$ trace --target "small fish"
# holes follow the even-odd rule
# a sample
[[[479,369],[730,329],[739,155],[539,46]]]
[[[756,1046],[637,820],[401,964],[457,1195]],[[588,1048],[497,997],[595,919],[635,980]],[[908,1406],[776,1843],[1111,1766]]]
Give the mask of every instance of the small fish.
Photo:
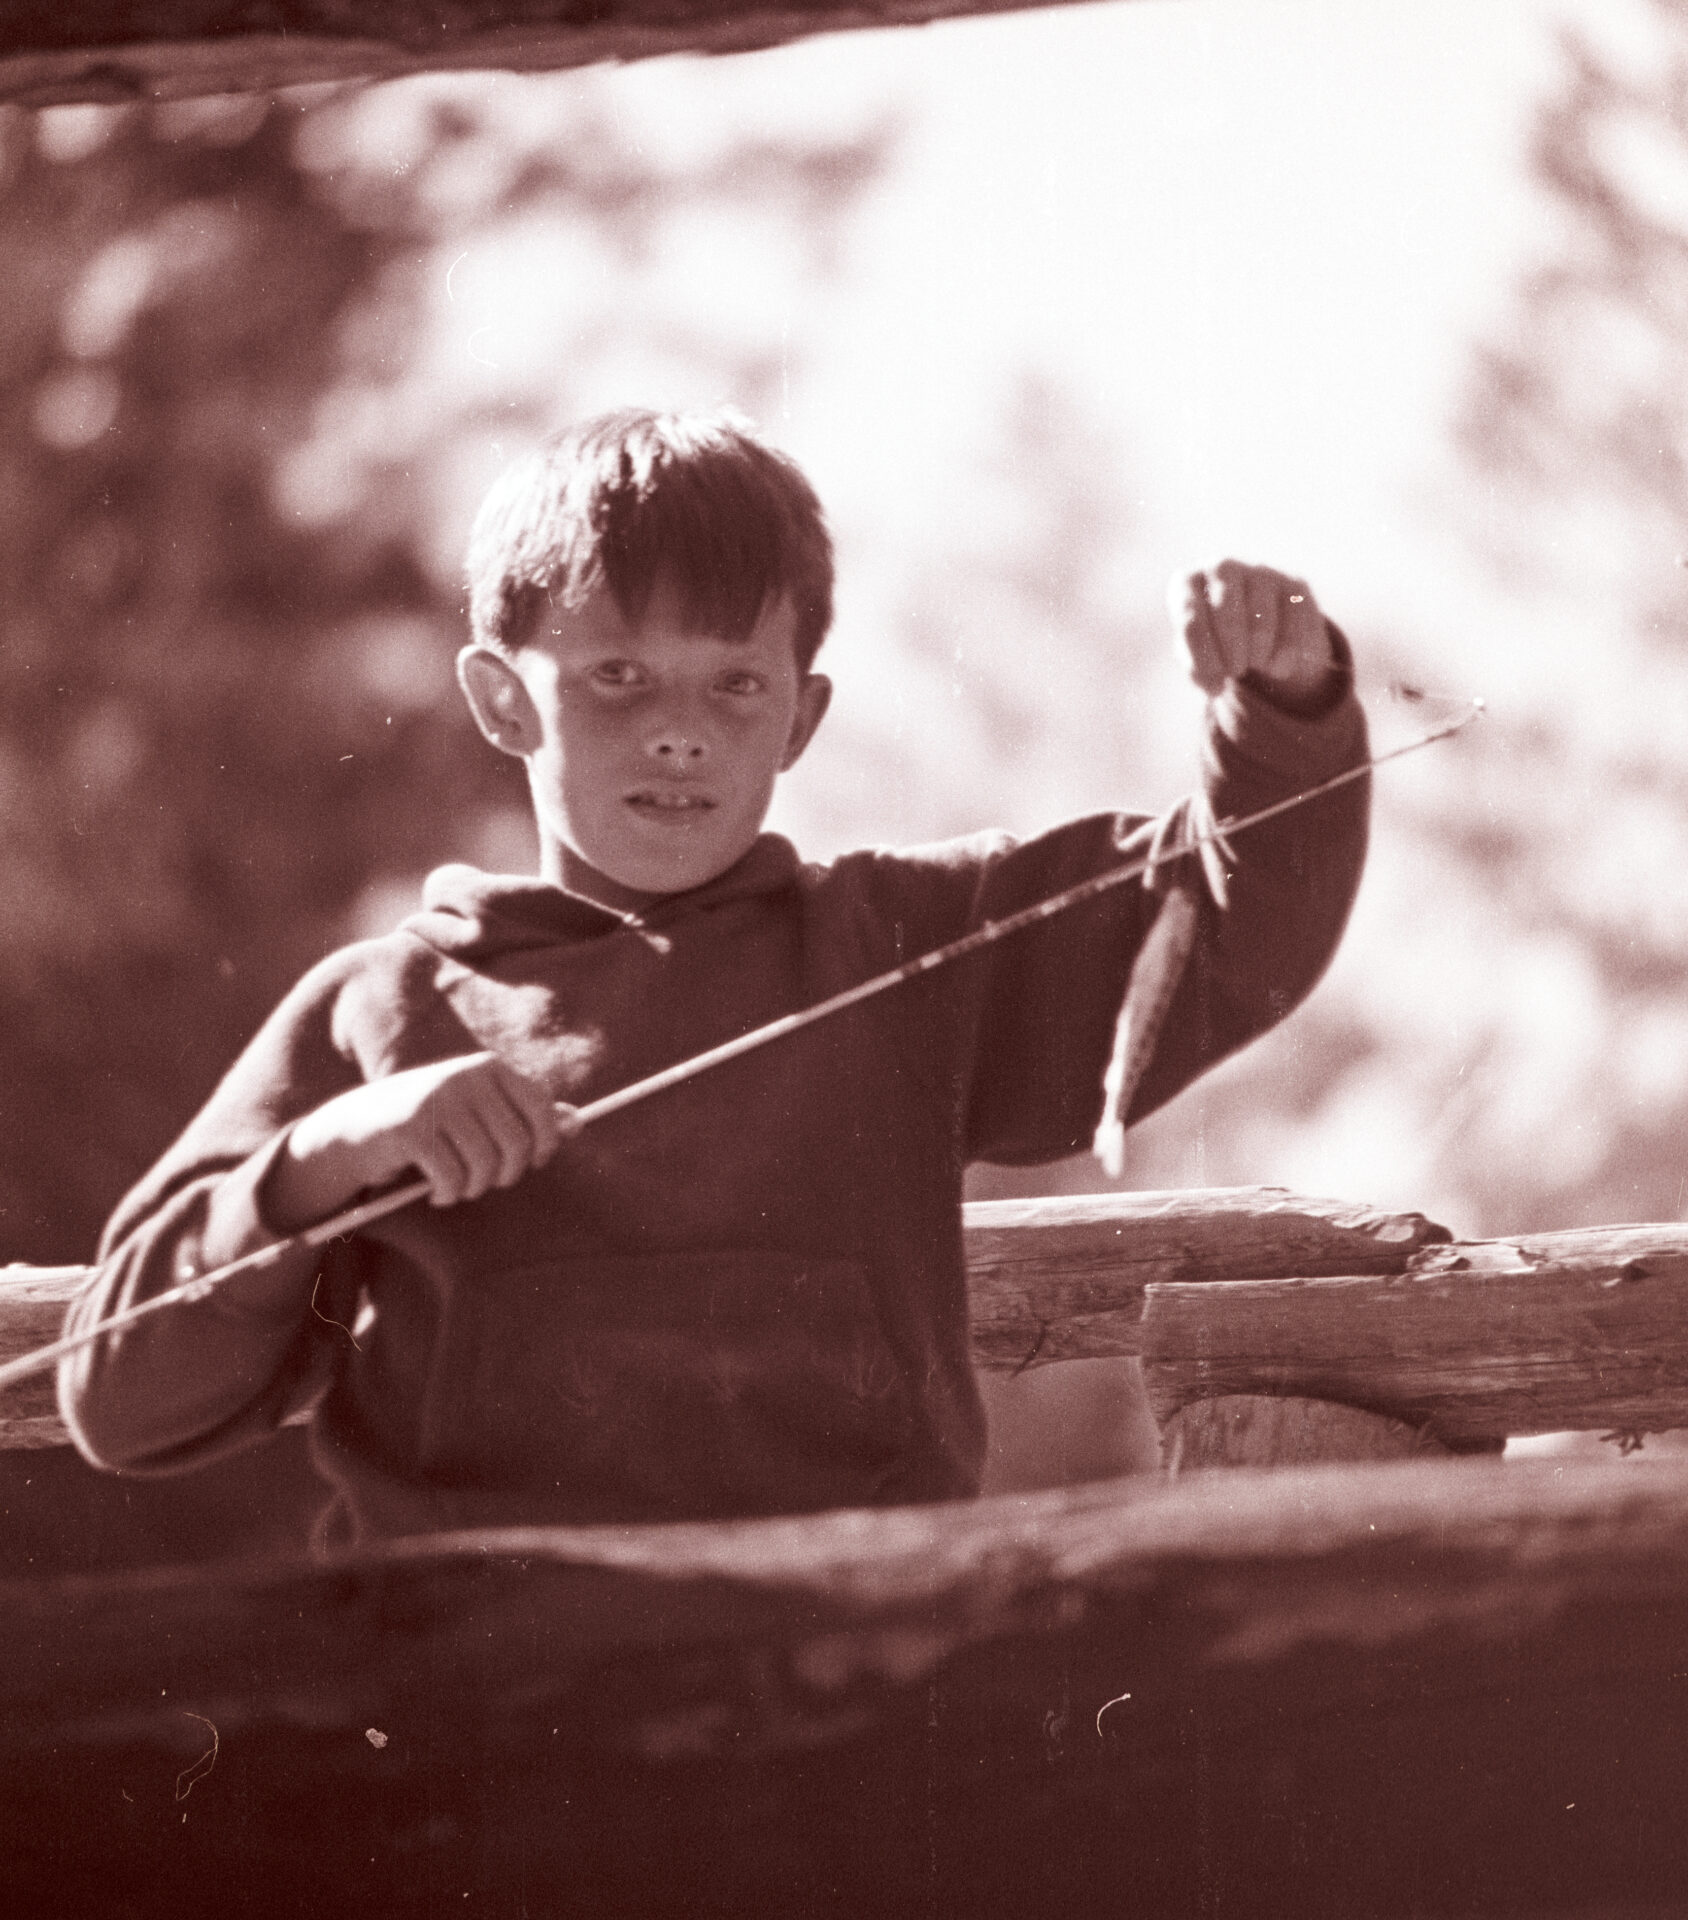
[[[1170,887],[1133,963],[1116,1031],[1113,1051],[1103,1079],[1104,1109],[1093,1142],[1093,1153],[1110,1179],[1120,1179],[1124,1169],[1124,1117],[1156,1047],[1162,1024],[1177,989],[1194,942],[1199,912],[1197,897],[1189,885],[1179,882]]]

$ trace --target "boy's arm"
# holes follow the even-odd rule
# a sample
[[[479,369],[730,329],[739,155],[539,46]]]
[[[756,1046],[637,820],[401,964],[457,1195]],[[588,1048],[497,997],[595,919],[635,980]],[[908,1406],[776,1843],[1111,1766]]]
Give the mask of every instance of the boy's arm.
[[[279,1235],[264,1214],[261,1195],[294,1120],[361,1081],[357,1064],[334,1043],[334,1008],[348,971],[339,955],[309,974],[272,1015],[183,1135],[117,1208],[101,1240],[98,1268],[67,1314],[66,1333],[83,1332],[116,1312],[274,1242]],[[302,1250],[259,1274],[241,1277],[203,1303],[172,1308],[68,1356],[58,1372],[60,1409],[81,1452],[101,1466],[164,1470],[214,1456],[275,1427],[303,1388],[313,1354],[306,1324],[321,1254]]]
[[[411,1173],[429,1181],[428,1203],[436,1207],[451,1206],[509,1186],[551,1156],[565,1131],[573,1131],[573,1110],[556,1106],[543,1086],[509,1066],[494,1053],[481,1051],[405,1070],[350,1089],[303,1116],[283,1139],[263,1183],[261,1199],[265,1222],[279,1234],[291,1234],[331,1217],[364,1193],[390,1186]]]
[[[1369,827],[1369,778],[1362,777],[1235,836],[1220,903],[1200,881],[1197,942],[1126,1120],[1135,1121],[1164,1103],[1211,1066],[1281,1021],[1311,992],[1335,953],[1361,879]],[[1304,630],[1291,673],[1278,674],[1235,652],[1229,662],[1237,668],[1213,687],[1202,678],[1198,647],[1191,644],[1192,674],[1210,695],[1203,761],[1205,811],[1216,819],[1245,817],[1364,764],[1369,751],[1366,723],[1353,690],[1352,657],[1344,637],[1322,617],[1304,584],[1249,568],[1316,621],[1317,641]],[[1198,621],[1206,612],[1199,584],[1190,594]]]
[[[66,1331],[74,1332],[330,1216],[359,1196],[416,1171],[429,1181],[432,1204],[451,1205],[515,1181],[550,1155],[566,1127],[545,1090],[486,1052],[463,1054],[365,1081],[349,1040],[335,1035],[342,990],[355,971],[355,954],[324,963],[277,1011],[176,1146],[121,1206],[104,1236],[101,1267],[70,1311]],[[322,1253],[302,1249],[255,1273],[235,1277],[203,1303],[182,1304],[82,1350],[60,1367],[60,1406],[82,1451],[100,1464],[164,1470],[203,1459],[271,1429],[300,1397],[312,1373],[316,1330],[330,1323],[312,1312]]]
[[[1176,613],[1194,677],[1209,691],[1202,804],[1182,803],[1160,820],[1122,816],[1102,843],[1097,822],[1080,822],[998,856],[984,877],[974,912],[991,919],[1094,868],[1144,855],[1200,831],[1203,816],[1234,819],[1289,798],[1365,761],[1368,743],[1345,640],[1323,618],[1305,585],[1264,569],[1227,565],[1182,583]],[[1363,777],[1236,836],[1223,910],[1202,886],[1195,946],[1128,1115],[1134,1121],[1164,1103],[1205,1070],[1282,1019],[1311,990],[1335,951],[1358,885],[1367,837],[1369,782]],[[969,1110],[968,1157],[1014,1162],[1052,1159],[1088,1146],[1102,1106],[1101,1077],[1130,966],[1159,905],[1153,891],[1129,884],[1002,947],[983,1005]]]

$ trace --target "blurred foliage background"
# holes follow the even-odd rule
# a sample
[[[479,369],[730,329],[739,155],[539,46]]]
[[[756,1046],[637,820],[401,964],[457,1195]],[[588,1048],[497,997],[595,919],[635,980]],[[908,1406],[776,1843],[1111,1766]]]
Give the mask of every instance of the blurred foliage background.
[[[525,790],[468,726],[451,674],[462,631],[455,559],[466,507],[497,455],[578,410],[570,360],[682,355],[700,384],[756,403],[767,389],[766,346],[640,299],[685,227],[740,218],[767,222],[796,283],[825,279],[830,225],[875,163],[876,142],[740,143],[719,162],[672,172],[642,161],[590,84],[555,90],[526,131],[443,88],[290,100],[210,100],[151,110],[9,114],[0,120],[0,238],[13,294],[0,312],[0,573],[4,596],[0,781],[6,921],[0,989],[7,1058],[0,1098],[0,1233],[6,1255],[46,1261],[84,1257],[114,1199],[183,1123],[291,979],[333,945],[409,910],[417,876],[446,857],[526,863]],[[570,256],[589,280],[584,309],[567,315],[565,351],[489,391],[452,392],[430,374],[428,284],[469,235],[505,245],[515,233],[536,254]]]
[[[1348,33],[1407,30],[1407,8],[1277,8],[1264,26],[1192,0],[822,43],[777,53],[522,80],[471,76],[149,108],[0,110],[0,1030],[0,1260],[74,1261],[282,992],[322,952],[407,912],[423,872],[447,858],[518,869],[533,858],[522,787],[467,725],[450,674],[463,623],[457,559],[476,496],[509,453],[582,411],[623,401],[738,405],[805,460],[833,509],[842,565],[835,715],[776,818],[810,854],[1171,798],[1191,770],[1196,710],[1166,646],[1159,590],[1185,535],[1224,519],[1156,505],[1191,494],[1189,436],[1182,467],[1050,337],[1012,328],[936,434],[908,396],[957,385],[1014,271],[939,296],[909,235],[979,211],[965,157],[932,158],[966,80],[1036,46],[1054,73],[1103,33],[1151,92],[1163,51],[1216,76],[1218,35]],[[1303,1014],[1132,1137],[1129,1186],[1278,1182],[1436,1213],[1464,1234],[1683,1215],[1688,1102],[1688,6],[1676,0],[1496,10],[1518,55],[1495,113],[1509,246],[1447,347],[1446,407],[1394,472],[1390,563],[1314,581],[1357,641],[1383,745],[1446,713],[1441,694],[1490,693],[1483,726],[1382,779],[1368,885],[1342,958]],[[1338,414],[1375,405],[1381,445],[1395,378],[1381,342],[1344,389],[1314,287],[1300,297],[1289,379]],[[1283,386],[1261,330],[1210,300],[1185,331],[1269,413]],[[1381,186],[1317,261],[1322,275],[1409,273],[1412,244]],[[1060,85],[1026,64],[1026,124],[973,129],[1033,181],[1059,170]],[[1061,217],[1099,250],[1121,205],[1172,190],[1149,178],[1062,191]],[[976,1179],[980,1194],[1100,1187],[1084,1162]],[[1312,75],[1304,131],[1336,128],[1333,69]],[[1292,427],[1328,470],[1318,401],[1301,400]],[[1163,396],[1162,420],[1205,433],[1200,396]],[[1145,406],[1167,376],[1118,358]],[[1397,713],[1384,690],[1404,679],[1436,697]],[[1179,237],[1198,296],[1209,235]]]

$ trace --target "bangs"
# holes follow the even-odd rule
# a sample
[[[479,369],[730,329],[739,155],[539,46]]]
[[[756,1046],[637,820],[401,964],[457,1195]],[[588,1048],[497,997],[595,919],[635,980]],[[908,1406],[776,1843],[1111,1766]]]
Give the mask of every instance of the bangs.
[[[700,468],[659,468],[647,478],[635,475],[604,498],[600,549],[603,579],[628,624],[638,626],[659,583],[671,584],[687,622],[699,632],[734,641],[747,638],[770,601],[785,593],[792,570],[764,500],[743,484],[744,476],[714,461]]]

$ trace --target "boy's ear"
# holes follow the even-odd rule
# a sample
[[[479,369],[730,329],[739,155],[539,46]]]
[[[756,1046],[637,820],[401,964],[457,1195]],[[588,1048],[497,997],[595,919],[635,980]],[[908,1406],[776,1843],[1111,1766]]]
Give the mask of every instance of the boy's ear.
[[[832,693],[832,682],[824,674],[808,673],[799,686],[797,710],[779,769],[785,771],[795,764],[813,737],[828,709]]]
[[[491,744],[514,757],[523,757],[540,743],[541,731],[538,715],[526,686],[512,661],[488,648],[473,643],[463,648],[457,658],[457,678],[478,728]]]

